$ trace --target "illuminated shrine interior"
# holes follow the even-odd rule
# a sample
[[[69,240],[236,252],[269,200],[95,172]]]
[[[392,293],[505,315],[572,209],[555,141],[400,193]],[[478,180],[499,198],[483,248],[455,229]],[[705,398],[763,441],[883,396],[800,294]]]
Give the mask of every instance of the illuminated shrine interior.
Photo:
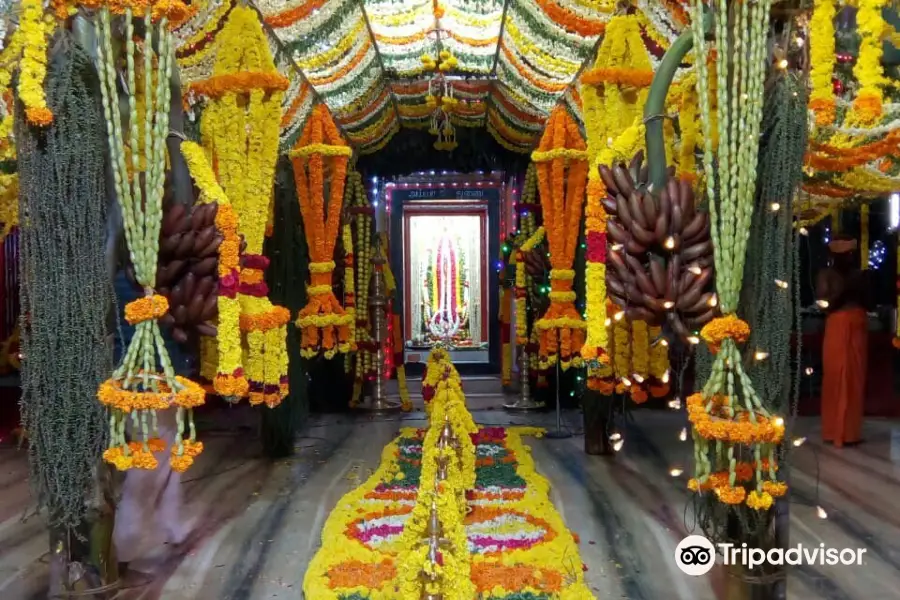
[[[850,600],[900,600],[900,206],[900,18],[895,1],[852,0],[0,0],[0,600]],[[821,550],[808,564],[735,564],[722,545],[750,551]]]

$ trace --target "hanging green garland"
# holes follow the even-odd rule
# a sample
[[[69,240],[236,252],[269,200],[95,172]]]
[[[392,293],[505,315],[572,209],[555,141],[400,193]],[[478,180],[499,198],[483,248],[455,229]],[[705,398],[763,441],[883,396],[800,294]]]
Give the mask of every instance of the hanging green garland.
[[[21,259],[22,349],[23,356],[21,409],[23,425],[29,438],[30,478],[40,504],[48,508],[50,528],[77,530],[84,520],[97,466],[107,441],[105,410],[92,400],[100,383],[107,377],[112,367],[112,346],[106,343],[107,319],[113,304],[113,292],[105,258],[107,197],[104,158],[103,118],[96,98],[98,82],[87,55],[75,46],[52,61],[46,88],[49,106],[56,117],[51,125],[39,131],[28,126],[20,113],[16,124],[21,214],[26,216],[21,227]]]
[[[715,356],[710,376],[702,391],[688,398],[688,413],[693,426],[695,477],[688,486],[699,493],[712,493],[719,502],[730,505],[747,504],[751,509],[764,510],[772,506],[773,498],[784,494],[787,486],[776,479],[775,451],[784,434],[784,421],[766,410],[747,372],[739,346],[750,338],[750,326],[737,315],[756,189],[756,180],[764,91],[763,86],[768,64],[767,45],[771,0],[761,0],[755,3],[718,0],[715,5],[715,32],[718,144],[714,157],[709,78],[710,50],[703,30],[704,4],[700,0],[693,0],[692,29],[696,56],[698,93],[704,138],[704,169],[715,258],[718,297],[723,316],[706,324],[701,333]]]

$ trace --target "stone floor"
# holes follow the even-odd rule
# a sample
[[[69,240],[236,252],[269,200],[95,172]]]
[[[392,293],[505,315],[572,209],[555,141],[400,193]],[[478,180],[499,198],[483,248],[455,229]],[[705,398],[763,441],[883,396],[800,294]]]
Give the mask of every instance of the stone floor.
[[[381,449],[401,426],[424,425],[422,412],[380,419],[331,415],[314,418],[297,443],[297,457],[271,464],[259,458],[252,427],[236,428],[248,415],[233,411],[207,422],[202,437],[208,449],[184,478],[186,522],[192,532],[183,550],[175,553],[148,536],[149,550],[141,568],[154,572],[155,581],[145,588],[119,592],[118,599],[241,600],[301,597],[304,568],[318,546],[321,525],[337,500],[376,469]],[[581,558],[588,567],[585,577],[599,599],[666,600],[725,599],[726,574],[720,566],[707,576],[693,578],[678,572],[673,559],[675,545],[692,529],[693,513],[683,478],[668,474],[673,467],[690,467],[691,447],[678,439],[685,417],[675,412],[639,411],[623,432],[625,444],[614,460],[584,455],[578,413],[564,414],[564,424],[575,436],[561,440],[531,440],[537,467],[553,484],[553,500],[570,528],[579,534]],[[796,427],[809,441],[794,452],[791,472],[790,543],[867,549],[865,566],[796,566],[789,574],[789,598],[900,600],[900,422],[867,420],[864,446],[839,450],[817,443],[817,419],[801,419]],[[24,452],[0,445],[0,599],[23,600],[46,597],[47,538],[41,517],[29,515],[30,503]],[[553,415],[514,416],[497,409],[502,398],[483,395],[473,400],[474,417],[482,424],[555,426]],[[827,519],[817,517],[817,506],[826,511]]]

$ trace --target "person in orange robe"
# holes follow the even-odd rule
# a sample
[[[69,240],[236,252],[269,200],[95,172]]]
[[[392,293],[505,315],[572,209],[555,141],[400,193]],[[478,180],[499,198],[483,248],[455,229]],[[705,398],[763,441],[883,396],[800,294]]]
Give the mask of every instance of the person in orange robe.
[[[827,311],[823,349],[823,375],[821,401],[822,431],[823,440],[838,446],[860,443],[866,382],[868,346],[867,292],[866,277],[859,267],[856,239],[837,236],[829,245],[830,265],[818,274],[817,291],[818,304]]]

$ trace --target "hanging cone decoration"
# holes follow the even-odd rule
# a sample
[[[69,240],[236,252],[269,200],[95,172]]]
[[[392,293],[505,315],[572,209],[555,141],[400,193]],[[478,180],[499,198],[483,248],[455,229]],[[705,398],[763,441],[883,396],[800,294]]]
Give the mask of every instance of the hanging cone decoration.
[[[544,316],[534,325],[539,334],[539,355],[543,367],[559,362],[563,370],[581,365],[580,350],[585,341],[586,323],[575,307],[576,294],[573,290],[574,271],[573,266],[578,239],[588,173],[588,157],[585,143],[575,123],[563,107],[558,107],[552,113],[538,149],[532,155],[537,171],[545,230],[550,252],[551,272],[550,306]]]
[[[308,358],[322,354],[329,359],[339,352],[345,353],[351,350],[351,323],[355,317],[344,310],[335,296],[332,287],[335,245],[341,221],[345,181],[348,163],[352,150],[341,137],[327,108],[319,104],[313,111],[295,149],[291,152],[296,184],[310,257],[310,282],[308,290],[309,302],[299,313],[295,324],[301,331],[301,355]],[[325,198],[326,188],[329,196],[326,204]]]

